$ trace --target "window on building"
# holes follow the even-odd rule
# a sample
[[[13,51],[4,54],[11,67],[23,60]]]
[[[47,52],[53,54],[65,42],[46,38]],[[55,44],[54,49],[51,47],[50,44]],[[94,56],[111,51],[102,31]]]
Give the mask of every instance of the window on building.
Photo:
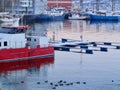
[[[4,46],[7,46],[7,41],[5,41],[4,44]]]

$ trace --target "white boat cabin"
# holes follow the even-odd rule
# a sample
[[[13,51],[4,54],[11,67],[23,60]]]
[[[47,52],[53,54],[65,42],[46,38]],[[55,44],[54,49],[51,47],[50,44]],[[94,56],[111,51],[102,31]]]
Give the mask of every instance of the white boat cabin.
[[[22,48],[28,46],[31,48],[36,48],[39,44],[41,48],[42,47],[46,47],[49,46],[49,41],[48,37],[47,37],[45,32],[42,32],[38,35],[33,34],[31,35],[26,35],[25,33],[13,34],[8,34],[0,33],[0,49],[15,48]]]
[[[27,40],[28,47],[29,45],[32,49],[33,48],[37,47],[37,45],[40,45],[40,47],[45,47],[49,46],[49,40],[47,36],[46,37],[46,32],[42,32],[38,34],[33,33],[32,35],[28,35],[26,36]]]
[[[26,42],[25,33],[17,34],[8,34],[0,33],[0,49],[14,48],[21,48],[26,46]]]

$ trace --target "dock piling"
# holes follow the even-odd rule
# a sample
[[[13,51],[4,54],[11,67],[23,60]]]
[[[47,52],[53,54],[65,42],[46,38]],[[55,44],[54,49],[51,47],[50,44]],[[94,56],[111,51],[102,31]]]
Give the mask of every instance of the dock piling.
[[[120,49],[120,46],[116,46],[116,49]]]
[[[89,54],[93,54],[93,50],[86,49],[86,53]]]
[[[100,47],[100,51],[102,51],[107,52],[108,50],[108,49],[104,47]]]
[[[67,41],[67,39],[62,38],[62,43],[68,42]]]
[[[88,49],[88,46],[80,46],[80,48],[84,49]]]
[[[60,48],[63,50],[61,51],[70,51],[70,48],[64,47]]]
[[[104,45],[112,45],[112,43],[108,42],[104,42]]]

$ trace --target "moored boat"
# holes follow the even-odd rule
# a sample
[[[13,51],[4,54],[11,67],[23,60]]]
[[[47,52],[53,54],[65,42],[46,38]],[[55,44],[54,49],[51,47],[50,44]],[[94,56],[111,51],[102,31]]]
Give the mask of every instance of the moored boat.
[[[36,15],[36,20],[35,18],[36,22],[38,20],[42,21],[45,20],[51,21],[55,21],[58,20],[56,21],[63,20],[64,20],[65,14],[59,14],[55,13],[53,14],[42,14]]]
[[[64,9],[62,8],[54,8],[52,9],[43,11],[43,13],[31,15],[26,15],[22,18],[29,20],[27,21],[63,21],[65,18],[66,14],[64,13]]]
[[[53,8],[49,10],[45,10],[44,13],[40,14],[40,17],[37,17],[41,19],[54,20],[64,20],[65,15],[64,12],[64,8]]]
[[[100,9],[99,5],[100,7],[100,0],[96,0],[96,11],[92,11],[94,12],[89,14],[89,19],[92,20],[103,20],[108,21],[106,20],[111,21],[120,21],[120,11],[118,11],[114,8],[116,8],[115,5],[116,7],[115,3],[116,4],[115,0],[112,0],[111,3],[111,10],[106,9],[104,10],[105,9],[101,10]]]
[[[41,34],[40,36],[35,36],[31,34],[27,35],[25,33],[9,34],[5,34],[1,33],[0,36],[0,62],[4,62],[19,61],[26,60],[37,59],[49,57],[53,57],[54,55],[54,48],[53,46],[49,46],[49,41],[48,37],[44,34],[45,35]]]
[[[29,27],[28,25],[24,25],[22,26],[4,26],[0,28],[0,33],[7,33],[11,34],[18,33],[25,33],[26,31]]]
[[[5,12],[1,12],[0,15],[0,21],[3,23],[7,24],[11,24],[12,26],[13,22],[18,22],[20,19],[20,17],[11,15],[9,13]]]
[[[87,16],[81,16],[78,14],[73,14],[67,18],[70,20],[86,20],[87,18]]]
[[[108,15],[104,14],[106,15],[96,14],[89,14],[90,21],[91,20],[108,20],[119,21],[120,19],[120,14],[117,15],[117,14]]]
[[[30,27],[27,25],[23,25],[21,26],[4,26],[1,28],[13,29],[28,29]]]

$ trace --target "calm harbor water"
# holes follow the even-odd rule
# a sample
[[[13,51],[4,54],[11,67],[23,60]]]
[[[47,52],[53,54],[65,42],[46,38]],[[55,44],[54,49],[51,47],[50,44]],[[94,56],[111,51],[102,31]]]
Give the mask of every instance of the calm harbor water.
[[[108,52],[94,51],[93,52],[94,54],[75,53],[71,52],[55,51],[55,55],[54,58],[51,58],[43,59],[39,61],[34,61],[18,62],[9,64],[7,68],[4,68],[5,65],[1,63],[0,70],[0,87],[4,90],[56,90],[108,90],[120,90],[120,59],[120,50],[115,48],[114,46],[108,46]],[[74,21],[66,20],[68,21],[60,22],[54,22],[34,23],[30,24],[30,30],[34,29],[35,32],[39,33],[39,32],[47,30],[47,34],[49,38],[53,39],[53,34],[55,34],[55,40],[61,40],[61,38],[65,38],[79,40],[81,35],[83,40],[93,41],[104,42],[113,42],[113,44],[115,44],[120,45],[120,22],[109,22],[87,21]],[[18,68],[13,68],[14,65],[18,66]]]

